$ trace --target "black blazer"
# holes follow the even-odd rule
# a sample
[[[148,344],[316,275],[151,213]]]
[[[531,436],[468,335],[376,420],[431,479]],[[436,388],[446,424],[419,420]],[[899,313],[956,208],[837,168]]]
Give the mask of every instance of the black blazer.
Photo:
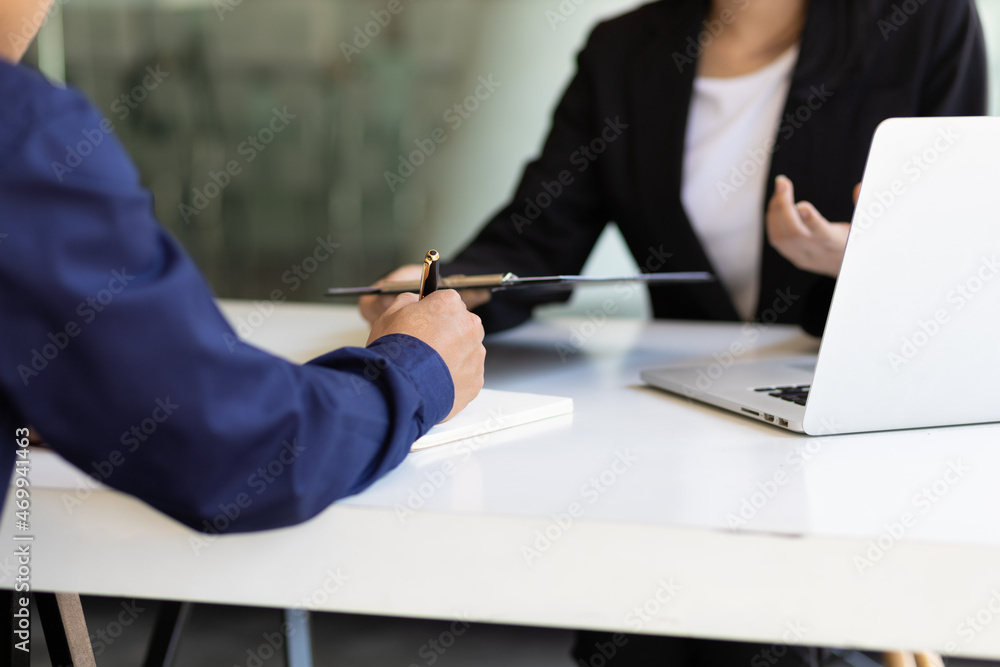
[[[540,157],[527,166],[512,201],[498,213],[444,271],[469,274],[512,271],[523,276],[578,273],[607,222],[616,222],[642,271],[713,271],[683,208],[680,195],[686,128],[696,68],[697,40],[710,4],[705,0],[660,0],[597,26],[578,59],[578,70],[555,112],[552,127]],[[879,19],[869,22],[861,58],[854,71],[844,75],[833,26],[842,0],[812,0],[775,150],[770,160],[767,199],[772,195],[774,176],[785,173],[795,182],[797,199],[811,201],[830,221],[850,220],[853,212],[852,190],[861,180],[873,132],[882,120],[894,116],[983,115],[987,104],[987,78],[984,40],[973,0],[925,0],[911,16],[884,0],[873,0]],[[800,324],[816,336],[822,332],[835,281],[796,269],[762,238],[761,286],[756,319]],[[650,288],[656,318],[736,321],[739,317],[722,283]],[[559,298],[500,293],[480,311],[489,332],[510,327],[527,320],[534,304]],[[769,312],[777,299],[781,306]]]

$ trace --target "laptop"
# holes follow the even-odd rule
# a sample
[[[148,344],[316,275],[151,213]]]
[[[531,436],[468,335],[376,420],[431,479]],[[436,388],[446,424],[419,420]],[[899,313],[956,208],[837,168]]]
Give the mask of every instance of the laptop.
[[[641,378],[648,384],[782,428],[811,435],[851,433],[983,423],[1000,421],[1000,117],[888,119],[875,133],[841,271],[818,355],[733,363],[725,368],[714,359],[642,371]]]

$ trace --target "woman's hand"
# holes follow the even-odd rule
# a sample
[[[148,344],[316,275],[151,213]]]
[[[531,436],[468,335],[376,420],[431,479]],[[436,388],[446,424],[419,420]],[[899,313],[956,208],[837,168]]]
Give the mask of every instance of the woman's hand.
[[[396,295],[370,295],[362,297],[359,302],[359,308],[362,315],[371,325],[395,303]],[[376,286],[388,281],[419,281],[422,276],[423,269],[422,265],[405,265],[388,274],[381,280],[375,284]],[[463,290],[460,295],[467,308],[471,310],[488,302],[492,295],[488,290]]]
[[[359,303],[360,312],[369,324],[373,324],[384,313],[390,308],[396,299],[396,295],[370,295],[361,297]],[[373,285],[378,286],[387,281],[419,281],[422,276],[422,265],[405,265],[393,271]]]
[[[845,222],[831,223],[809,202],[795,202],[794,187],[790,179],[780,175],[776,180],[775,194],[770,202],[766,217],[767,232],[771,245],[798,268],[818,274],[836,278],[839,274],[851,224]],[[856,205],[860,188],[860,183],[854,190],[854,201]]]

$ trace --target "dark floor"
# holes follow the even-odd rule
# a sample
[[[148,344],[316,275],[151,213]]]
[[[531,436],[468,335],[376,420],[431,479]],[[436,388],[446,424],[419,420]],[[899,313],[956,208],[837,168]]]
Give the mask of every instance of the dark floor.
[[[459,637],[449,636],[451,623],[322,613],[312,615],[314,663],[320,667],[574,667],[569,652],[573,633],[566,631],[476,624]],[[276,633],[284,619],[279,610],[196,604],[185,628],[174,667],[280,667],[285,664],[283,654],[270,648],[283,641]],[[86,597],[83,602],[98,667],[140,667],[159,604],[155,602]],[[48,667],[49,663],[40,629],[32,642],[32,667]],[[948,667],[997,667],[1000,663],[948,660]]]

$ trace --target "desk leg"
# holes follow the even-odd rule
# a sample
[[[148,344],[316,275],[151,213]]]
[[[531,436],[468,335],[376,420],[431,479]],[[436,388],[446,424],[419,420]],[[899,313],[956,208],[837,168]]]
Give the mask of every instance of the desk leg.
[[[144,667],[170,667],[173,662],[180,639],[181,633],[193,605],[188,602],[163,601],[160,606],[144,664]]]
[[[309,610],[295,609],[284,609],[284,615],[287,628],[286,641],[286,666],[291,667],[313,667],[311,645],[311,635],[310,614]]]
[[[54,667],[97,667],[85,620],[79,595],[70,593],[34,593],[34,595],[51,660]]]
[[[15,598],[14,591],[9,589],[0,589],[0,618],[3,622],[3,636],[0,636],[0,657],[10,658],[9,664],[14,667],[28,666],[28,656],[19,656],[15,653],[13,632],[16,628],[15,619],[13,615]]]
[[[36,606],[40,624],[44,632],[50,659],[53,667],[72,667],[72,660],[67,639],[60,619],[58,606],[54,594],[50,593],[32,593]]]

